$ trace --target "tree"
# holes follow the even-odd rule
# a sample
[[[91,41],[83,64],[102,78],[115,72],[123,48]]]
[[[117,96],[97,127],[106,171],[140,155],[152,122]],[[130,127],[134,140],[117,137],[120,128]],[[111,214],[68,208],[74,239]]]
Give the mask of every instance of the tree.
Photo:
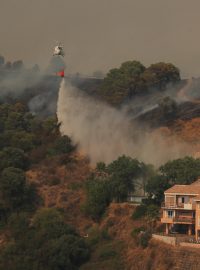
[[[16,168],[11,167],[4,169],[1,175],[0,180],[0,196],[4,206],[7,208],[12,210],[20,208],[23,204],[25,200],[26,186],[26,181],[25,174],[22,170],[17,168]]]
[[[150,198],[154,200],[153,201],[159,204],[163,201],[164,195],[164,191],[168,189],[171,186],[169,182],[169,179],[166,178],[161,175],[158,174],[149,179],[146,186],[146,190],[148,193]]]
[[[96,171],[99,172],[106,172],[107,168],[105,163],[103,162],[98,162],[96,165]]]
[[[143,64],[142,64],[138,61],[129,61],[122,63],[120,68],[121,70],[124,74],[125,75],[130,78],[134,78],[132,77],[137,76],[143,73],[145,70],[146,69]]]
[[[12,65],[12,68],[15,70],[22,70],[24,67],[23,61],[21,60],[16,60],[18,61],[14,61]]]
[[[110,173],[111,177],[112,196],[115,200],[119,202],[127,199],[128,193],[134,191],[135,184],[134,184],[137,177],[141,174],[141,170],[139,161],[126,156],[122,156],[107,166],[108,173]]]
[[[86,202],[84,206],[84,210],[86,214],[90,215],[95,221],[98,221],[101,217],[110,203],[112,199],[112,196],[110,190],[110,184],[108,180],[106,179],[101,179],[95,178],[89,180],[86,185],[86,193],[87,197]]]
[[[57,239],[53,239],[48,242],[48,245],[44,245],[43,252],[43,254],[39,260],[45,269],[50,270],[60,270],[58,269],[73,270],[78,269],[81,264],[87,260],[89,256],[89,252],[85,245],[84,240],[79,237],[72,235],[63,235]]]
[[[40,236],[41,240],[42,238],[46,239],[53,238],[57,238],[61,236],[63,234],[72,234],[76,235],[76,233],[74,229],[70,226],[64,223],[64,219],[62,214],[57,209],[53,208],[43,208],[39,210],[38,210],[35,215],[32,223],[35,229],[40,232],[39,238]]]
[[[171,118],[173,119],[175,116],[177,112],[177,105],[176,101],[171,98],[167,96],[168,97],[164,97],[159,103],[159,109],[161,116],[168,119]]]
[[[152,204],[150,205],[148,205],[146,213],[147,221],[150,225],[152,229],[155,226],[156,222],[159,218],[160,217],[159,214],[160,207],[158,205]]]
[[[173,160],[174,161],[168,161],[167,163],[160,167],[160,171],[165,178],[165,179],[169,179],[168,180],[171,185],[176,184],[189,184],[196,180],[200,175],[200,159],[195,159],[192,157],[185,157],[185,158]]]
[[[24,114],[28,112],[28,108],[23,104],[19,102],[15,103],[12,107],[13,111],[15,111],[15,112]]]
[[[8,228],[11,232],[15,240],[19,240],[25,237],[27,236],[25,235],[29,228],[30,216],[30,215],[25,212],[21,212],[15,213],[15,212],[11,214],[8,220]]]
[[[71,139],[66,135],[62,136],[58,136],[58,139],[57,137],[53,146],[49,151],[49,152],[51,155],[64,154],[68,154],[75,150],[75,146],[72,143]]]
[[[44,120],[46,121],[43,121],[42,126],[42,128],[46,136],[50,135],[51,134],[58,134],[59,130],[59,125],[56,118],[54,117],[50,117]]]
[[[79,266],[88,259],[89,255],[89,251],[84,241],[73,228],[64,222],[63,214],[56,209],[50,209],[44,208],[37,211],[33,219],[32,225],[36,232],[34,241],[37,241],[37,246],[40,256],[37,257],[37,260],[41,263],[42,267],[41,270],[45,268],[45,269],[49,270],[60,269],[78,269],[78,265]]]
[[[12,137],[10,139],[10,146],[13,147],[15,146],[16,147],[26,152],[30,151],[31,150],[40,143],[36,140],[36,138],[33,133],[29,133],[25,131],[18,131],[14,132],[13,130],[12,135]]]
[[[146,68],[138,61],[127,61],[120,66],[120,68],[111,69],[108,73],[104,80],[99,92],[101,97],[113,105],[118,106],[128,99],[133,98],[138,95],[143,95],[148,93],[150,89],[159,90],[165,90],[169,84],[175,84],[180,81],[180,74],[178,68],[173,65],[174,64],[161,62],[160,63],[152,64],[150,67]]]
[[[142,190],[144,195],[146,194],[146,186],[148,182],[149,179],[156,175],[156,172],[154,166],[151,164],[145,164],[144,162],[140,162],[140,173],[138,178],[135,184],[139,190]]]
[[[84,208],[85,212],[93,218],[93,219],[98,221],[101,217],[112,200],[119,202],[127,200],[128,193],[134,191],[135,184],[135,180],[141,175],[141,165],[139,161],[125,156],[121,156],[116,160],[106,166],[106,164],[102,162],[97,163],[96,170],[91,174],[90,178],[87,183],[86,188],[86,202]]]
[[[23,169],[27,169],[28,167],[28,159],[24,152],[21,149],[9,147],[5,147],[1,152],[0,150],[0,171],[8,167],[13,167]]]
[[[7,119],[5,121],[5,128],[10,130],[14,130],[16,129],[20,130],[28,128],[27,127],[27,122],[24,116],[24,113],[20,113],[15,111],[10,111],[12,112],[9,112]]]
[[[36,269],[41,270],[78,270],[81,264],[89,258],[89,250],[83,238],[80,237],[72,227],[65,223],[61,212],[56,209],[44,209],[46,208],[38,210],[31,221],[30,218],[26,213],[13,214],[9,220],[9,226],[11,237],[10,242],[9,242],[1,248],[0,255],[0,269],[5,269],[14,270],[18,269],[27,270],[25,269],[34,270]]]
[[[174,84],[180,81],[180,73],[177,67],[170,63],[159,62],[161,63],[152,64],[151,66],[147,68],[145,72],[145,76],[150,79],[147,82],[149,81],[151,88],[152,86],[154,87],[161,90],[165,90],[167,85],[170,83]]]
[[[105,78],[103,84],[101,91],[102,94],[106,100],[114,105],[119,105],[129,97],[140,91],[137,86],[138,80],[139,82],[140,75],[144,72],[145,68],[140,62],[136,61],[128,61],[124,63],[123,62],[120,68],[111,69]]]
[[[200,175],[200,159],[195,159],[191,157],[185,157],[185,158],[169,161],[165,164],[160,167],[156,175],[155,175],[148,180],[146,187],[147,192],[149,193],[149,197],[154,199],[153,200],[153,201],[159,204],[163,201],[164,197],[164,191],[176,184],[190,184],[196,180]]]

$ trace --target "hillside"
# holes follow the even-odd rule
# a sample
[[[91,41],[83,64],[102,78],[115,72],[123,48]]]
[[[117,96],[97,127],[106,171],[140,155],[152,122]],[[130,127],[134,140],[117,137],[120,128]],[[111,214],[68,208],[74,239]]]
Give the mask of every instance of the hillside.
[[[102,269],[153,270],[199,269],[198,251],[174,248],[152,240],[152,233],[163,231],[160,221],[160,205],[163,199],[163,191],[175,183],[184,184],[193,182],[200,175],[200,138],[200,105],[198,97],[199,79],[181,80],[177,68],[170,64],[160,63],[154,64],[147,68],[137,61],[128,61],[119,68],[110,71],[104,79],[73,77],[67,78],[61,83],[60,78],[50,75],[43,75],[30,71],[12,71],[9,75],[0,72],[0,199],[0,268],[12,270],[20,269],[31,270],[79,269],[84,270]],[[68,133],[63,131],[62,124],[57,115],[59,90],[66,84],[63,93],[69,90],[67,100],[63,98],[62,105],[71,104],[61,112],[67,120],[67,128],[76,127],[77,129],[67,129]],[[136,190],[148,195],[146,199],[140,207],[127,202],[127,197]],[[97,155],[101,152],[106,156],[111,145],[111,151],[115,156],[109,161],[92,162],[92,152]],[[118,147],[127,152],[114,152]],[[16,84],[7,85],[11,78]],[[82,138],[87,148],[82,147]],[[79,137],[75,137],[74,130],[78,133]],[[130,147],[135,151],[129,153]],[[145,158],[149,156],[148,163]]]
[[[81,208],[85,199],[85,192],[83,188],[85,180],[91,171],[87,160],[83,157],[77,155],[73,157],[73,162],[66,165],[59,165],[54,158],[46,164],[41,164],[33,168],[26,173],[29,181],[37,184],[38,191],[44,202],[44,207],[54,207],[63,209],[64,216],[66,222],[74,226],[83,237],[87,236],[86,240],[92,244],[92,252],[90,261],[83,265],[80,269],[84,270],[95,269],[99,270],[103,268],[107,270],[115,269],[140,270],[138,269],[149,270],[166,270],[171,269],[194,270],[198,270],[200,266],[200,262],[198,257],[200,253],[194,250],[189,251],[183,248],[174,248],[164,244],[152,240],[146,249],[139,247],[136,241],[132,236],[132,231],[138,228],[147,227],[147,220],[144,219],[136,220],[131,219],[132,215],[135,210],[135,206],[127,203],[112,203],[109,207],[104,218],[98,224],[88,217],[83,214]],[[59,183],[54,180],[59,178]],[[51,168],[48,167],[51,163]]]

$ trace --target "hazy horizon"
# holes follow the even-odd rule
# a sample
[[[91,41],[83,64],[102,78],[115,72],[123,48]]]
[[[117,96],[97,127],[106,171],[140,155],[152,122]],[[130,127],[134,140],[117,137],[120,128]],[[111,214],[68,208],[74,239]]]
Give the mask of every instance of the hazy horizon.
[[[196,0],[189,1],[185,0],[164,1],[158,0],[144,1],[146,0],[86,0],[82,1],[74,0],[37,0],[33,1],[21,0],[0,0],[1,7],[0,12],[0,33],[1,39],[0,48],[0,52],[6,59],[11,61],[22,59],[27,66],[37,63],[43,67],[46,67],[52,54],[53,47],[57,41],[61,41],[64,45],[66,54],[65,58],[69,72],[90,73],[97,70],[107,71],[108,69],[119,66],[123,61],[137,59],[147,66],[153,63],[162,61],[171,62],[180,68],[181,72],[187,76],[200,76],[200,39],[199,32],[200,18],[199,14],[200,6],[200,2]]]

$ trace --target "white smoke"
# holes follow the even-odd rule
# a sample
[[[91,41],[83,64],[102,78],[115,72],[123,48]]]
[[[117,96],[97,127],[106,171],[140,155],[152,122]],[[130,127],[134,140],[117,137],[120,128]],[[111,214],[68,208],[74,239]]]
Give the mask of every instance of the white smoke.
[[[131,120],[124,111],[120,111],[96,100],[92,99],[63,79],[59,93],[57,111],[58,120],[61,124],[60,130],[62,134],[65,134],[71,137],[75,143],[79,144],[79,150],[83,152],[89,156],[92,163],[103,161],[106,163],[110,162],[124,154],[138,159],[148,163],[152,163],[157,166],[165,162],[171,158],[177,158],[187,154],[187,149],[186,145],[181,144],[176,141],[171,140],[171,146],[167,145],[169,142],[159,134],[154,135],[138,128]]]
[[[13,71],[7,72],[9,71],[2,72],[2,74],[0,78],[0,97],[4,97],[10,95],[14,98],[16,98],[23,94],[27,89],[28,88],[32,87],[38,83],[41,79],[42,75],[37,73],[30,70],[21,70],[19,71]]]

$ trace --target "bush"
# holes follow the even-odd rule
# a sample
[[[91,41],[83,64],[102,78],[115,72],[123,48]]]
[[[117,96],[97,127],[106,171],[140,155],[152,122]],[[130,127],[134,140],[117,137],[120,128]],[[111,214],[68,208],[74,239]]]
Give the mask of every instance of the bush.
[[[132,218],[135,219],[139,219],[144,216],[145,216],[147,210],[147,206],[143,204],[142,204],[138,206],[137,206],[135,210],[132,215]]]
[[[134,239],[135,238],[142,232],[145,231],[145,228],[143,227],[137,227],[139,228],[135,228],[131,231],[131,235]]]
[[[148,219],[152,221],[158,219],[159,217],[159,212],[160,208],[156,205],[154,205],[152,204],[148,206],[146,212],[146,216],[147,214]]]
[[[26,177],[24,171],[20,169],[11,167],[7,167],[9,168],[4,169],[1,175],[0,187],[1,197],[1,201],[3,205],[6,209],[10,209],[11,211],[19,209],[27,209],[27,211],[30,206],[33,206],[35,198],[36,198],[36,194],[34,186],[31,185],[26,183]]]
[[[28,158],[25,154],[23,150],[17,148],[7,147],[0,151],[0,170],[2,170],[8,167],[13,167],[23,169],[23,170],[28,168]]]
[[[95,221],[99,221],[103,214],[104,214],[106,209],[110,202],[111,198],[109,186],[109,182],[107,180],[103,180],[93,179],[94,180],[89,180],[86,185],[86,187],[87,199],[85,204],[83,207],[83,209],[86,214],[91,216]]]
[[[147,247],[149,242],[151,238],[151,234],[148,232],[142,232],[140,235],[139,239],[139,243],[142,248],[146,248]]]
[[[98,227],[93,227],[89,229],[88,233],[88,237],[87,242],[90,247],[91,245],[91,247],[96,245],[101,239],[101,232]]]
[[[9,227],[11,235],[11,241],[1,248],[0,257],[0,269],[7,269],[11,270],[22,269],[27,269],[31,270],[40,269],[50,270],[59,269],[79,269],[80,265],[86,261],[89,257],[89,250],[85,242],[72,227],[65,223],[63,217],[59,211],[55,209],[40,209],[34,216],[30,224],[30,220],[26,213],[15,214],[10,217],[9,222]]]
[[[113,257],[116,257],[117,256],[117,252],[111,248],[107,248],[109,249],[105,249],[100,253],[99,258],[103,260],[109,259]]]
[[[111,238],[107,230],[106,229],[100,230],[99,227],[95,226],[97,227],[93,227],[88,230],[88,237],[87,241],[88,245],[92,247],[93,246],[97,245],[100,241],[105,240],[110,240]]]
[[[109,234],[107,229],[103,229],[101,232],[101,238],[105,240],[111,240],[111,238]]]
[[[68,154],[75,150],[75,146],[73,145],[71,139],[67,136],[65,135],[61,137],[58,137],[54,143],[53,147],[48,150],[49,155],[51,156],[63,154]]]

